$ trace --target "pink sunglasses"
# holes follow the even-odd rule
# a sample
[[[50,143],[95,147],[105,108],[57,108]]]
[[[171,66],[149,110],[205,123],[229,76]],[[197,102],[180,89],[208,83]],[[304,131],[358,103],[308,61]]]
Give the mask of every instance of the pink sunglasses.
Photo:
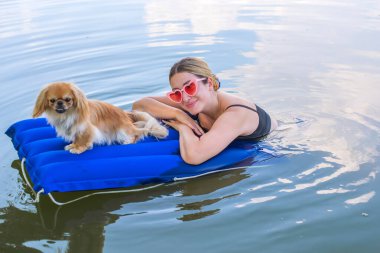
[[[188,82],[190,83],[185,84],[182,89],[174,89],[171,91],[167,93],[168,98],[174,102],[179,103],[181,103],[183,99],[183,92],[184,92],[189,96],[194,96],[197,94],[198,88],[198,82],[201,81],[208,79],[206,78],[203,78],[199,79],[193,79]]]

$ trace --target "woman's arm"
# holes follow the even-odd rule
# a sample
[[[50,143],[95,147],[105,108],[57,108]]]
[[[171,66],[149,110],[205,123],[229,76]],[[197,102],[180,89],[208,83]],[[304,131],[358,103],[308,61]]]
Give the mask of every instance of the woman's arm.
[[[180,134],[180,150],[182,159],[187,163],[196,165],[204,162],[218,154],[226,148],[233,140],[246,131],[248,125],[253,124],[246,119],[251,119],[250,117],[246,117],[246,113],[236,110],[230,110],[223,113],[215,122],[210,130],[199,138],[193,133],[189,127],[177,121],[170,121],[166,123],[178,130]]]
[[[143,111],[147,112],[153,116],[154,117],[161,119],[175,119],[180,110],[178,106],[165,97],[145,97],[133,103],[132,108],[134,110]]]
[[[178,104],[171,101],[166,97],[162,96],[160,97],[146,97],[139,100],[133,103],[132,109],[134,110],[143,111],[147,112],[156,118],[163,119],[173,119],[186,125],[196,133],[196,134],[201,135],[204,133],[203,129],[188,115],[180,108]]]

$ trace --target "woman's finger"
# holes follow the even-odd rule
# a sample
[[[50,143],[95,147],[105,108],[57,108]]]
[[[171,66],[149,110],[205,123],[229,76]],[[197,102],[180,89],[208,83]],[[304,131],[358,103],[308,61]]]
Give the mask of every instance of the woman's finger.
[[[199,135],[199,131],[196,127],[196,123],[195,125],[194,123],[191,119],[190,121],[187,121],[183,123],[195,132],[195,133]]]
[[[205,134],[203,130],[196,121],[187,115],[186,116],[185,121],[187,126],[189,127],[195,132],[199,135]]]
[[[203,135],[204,133],[203,132],[197,124],[195,124],[194,129],[194,130],[197,134],[198,135]]]
[[[195,122],[191,122],[193,123],[191,126],[191,127],[195,133],[199,136],[203,135],[204,133],[203,129]]]
[[[203,129],[201,129],[199,125],[194,121],[193,120],[187,121],[182,123],[175,120],[169,120],[165,119],[167,120],[162,120],[163,123],[177,130],[178,132],[178,124],[183,124],[192,129],[195,134],[199,136],[203,135],[204,133]]]
[[[196,126],[199,132],[203,135],[205,133],[202,127],[198,124],[196,124]]]
[[[172,122],[169,120],[162,120],[162,121],[165,125],[172,126]]]
[[[196,133],[194,134],[201,135],[201,133],[198,128],[190,123],[186,125]]]
[[[191,124],[190,128],[191,127],[198,135],[200,135],[204,134],[204,131],[203,130],[195,120],[191,119],[190,120],[189,124]]]

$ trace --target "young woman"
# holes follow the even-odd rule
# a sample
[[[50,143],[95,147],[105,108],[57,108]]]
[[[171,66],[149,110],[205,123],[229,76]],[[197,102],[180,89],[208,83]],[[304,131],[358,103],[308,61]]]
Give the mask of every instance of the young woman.
[[[276,121],[269,116],[262,108],[247,100],[218,90],[220,86],[219,80],[211,71],[206,62],[198,58],[184,58],[172,66],[169,76],[170,85],[172,89],[166,96],[152,97],[146,97],[134,103],[132,108],[135,110],[145,111],[157,118],[162,119],[167,124],[179,131],[180,139],[179,138],[181,156],[185,162],[196,165],[202,163],[216,155],[222,151],[236,138],[248,140],[256,140],[265,136],[275,129],[277,125]]]

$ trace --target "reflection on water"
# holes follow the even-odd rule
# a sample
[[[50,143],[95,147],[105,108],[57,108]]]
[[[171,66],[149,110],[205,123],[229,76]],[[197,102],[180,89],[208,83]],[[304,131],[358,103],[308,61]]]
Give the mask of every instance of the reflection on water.
[[[1,220],[0,229],[7,232],[6,236],[1,237],[0,243],[9,246],[13,246],[21,250],[25,250],[25,246],[43,250],[54,249],[54,253],[62,247],[69,251],[78,252],[102,252],[104,244],[104,230],[106,226],[116,223],[120,218],[130,216],[141,216],[148,217],[164,213],[175,213],[174,220],[189,221],[200,219],[218,213],[218,209],[209,209],[207,207],[227,198],[232,198],[239,195],[239,193],[207,199],[204,197],[227,186],[232,185],[248,177],[243,170],[235,170],[230,172],[220,172],[218,176],[212,175],[183,182],[170,184],[151,190],[129,194],[116,194],[91,197],[80,202],[60,207],[56,206],[45,197],[37,206],[37,216],[34,212],[26,211],[13,207],[0,210]],[[168,207],[164,209],[151,207],[156,198],[177,198],[183,196],[172,208]],[[68,194],[59,196],[66,198],[76,198],[78,194]],[[203,200],[191,202],[193,196],[203,196]],[[50,238],[47,242],[40,238]],[[190,196],[190,202],[185,197]],[[22,233],[19,232],[22,226]]]
[[[187,1],[179,4],[175,1],[164,1],[154,0],[148,2],[145,6],[145,11],[144,20],[147,24],[148,32],[150,37],[173,36],[177,37],[183,34],[212,35],[216,34],[224,30],[235,30],[240,28],[244,22],[238,21],[239,11],[241,11],[242,5],[228,1],[207,1],[207,2],[199,0],[191,1]]]
[[[262,2],[201,0],[180,2],[171,0],[117,1],[37,1],[21,0],[0,2],[0,80],[3,92],[0,101],[3,111],[0,127],[3,132],[12,122],[30,117],[35,98],[42,85],[57,80],[75,81],[90,98],[100,99],[130,110],[132,102],[144,96],[162,94],[168,89],[167,75],[171,65],[184,56],[196,56],[204,58],[219,77],[225,90],[245,97],[261,105],[279,119],[281,128],[264,141],[268,149],[284,155],[251,168],[225,172],[163,186],[134,194],[119,194],[92,197],[62,208],[53,205],[44,197],[40,204],[34,203],[19,174],[17,156],[8,139],[1,134],[0,201],[0,252],[124,252],[126,248],[133,252],[143,252],[154,247],[156,252],[168,252],[168,240],[181,245],[181,252],[297,252],[301,247],[313,252],[377,252],[380,221],[379,217],[380,123],[380,107],[377,90],[380,79],[378,71],[380,64],[380,2],[372,0],[356,1],[268,1]],[[57,195],[58,199],[70,198],[81,193]]]
[[[366,203],[372,199],[375,195],[375,191],[370,191],[372,192],[367,193],[355,198],[346,200],[345,203],[350,205],[354,205],[364,203]]]

